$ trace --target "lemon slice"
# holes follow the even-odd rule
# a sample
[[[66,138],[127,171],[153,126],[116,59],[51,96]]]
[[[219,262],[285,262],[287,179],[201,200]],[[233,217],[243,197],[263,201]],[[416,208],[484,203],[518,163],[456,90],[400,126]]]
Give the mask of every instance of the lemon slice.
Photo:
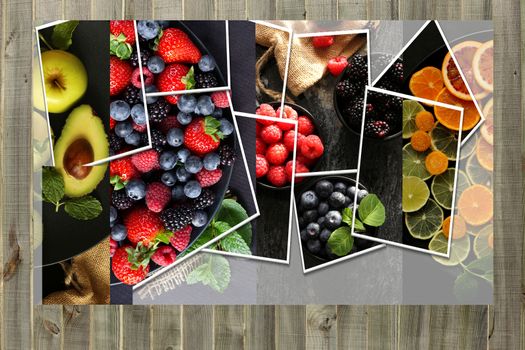
[[[426,168],[425,163],[425,159],[429,152],[429,151],[422,152],[418,152],[414,150],[410,144],[406,144],[403,148],[403,176],[415,176],[423,180],[430,179],[431,175]]]
[[[456,172],[456,169],[450,168],[443,173],[434,177],[432,181],[431,187],[431,191],[433,196],[437,203],[446,209],[451,210],[452,206],[454,186],[454,180]],[[460,193],[468,187],[470,186],[470,182],[466,174],[462,171],[458,170],[457,183],[457,193]]]
[[[440,229],[442,225],[444,217],[443,210],[433,199],[429,199],[425,205],[419,210],[415,212],[405,214],[405,224],[410,234],[415,238],[424,240],[432,238]]]
[[[457,159],[458,143],[458,133],[450,130],[441,124],[436,122],[436,126],[430,131],[431,143],[432,149],[440,151],[446,155],[448,159],[453,161]]]
[[[402,138],[406,139],[410,138],[417,129],[416,123],[415,122],[415,118],[418,112],[419,112],[425,109],[419,102],[412,100],[403,100],[403,125]]]
[[[449,266],[453,266],[457,265],[462,262],[468,257],[470,250],[470,239],[468,235],[466,235],[460,239],[452,240],[451,245],[450,256],[449,258],[437,256],[432,256],[432,258],[442,265]],[[446,254],[448,246],[448,240],[440,230],[432,239],[429,244],[429,250],[440,253]]]
[[[402,210],[405,212],[413,212],[417,211],[423,207],[427,201],[430,195],[430,192],[426,183],[418,177],[412,176],[403,177],[402,190]]]

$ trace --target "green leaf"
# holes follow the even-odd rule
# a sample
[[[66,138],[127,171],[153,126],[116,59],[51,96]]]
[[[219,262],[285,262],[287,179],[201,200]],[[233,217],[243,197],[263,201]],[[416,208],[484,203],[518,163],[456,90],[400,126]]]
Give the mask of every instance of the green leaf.
[[[479,286],[479,282],[474,276],[467,272],[463,272],[462,274],[457,277],[454,283],[454,293],[460,302],[467,302],[472,299],[472,295],[476,293]]]
[[[226,222],[220,221],[216,221],[212,223],[213,228],[215,229],[214,236],[214,237],[218,236],[223,233],[231,229],[231,226]]]
[[[351,229],[352,226],[352,221],[353,213],[351,209],[346,207],[343,211],[342,216],[342,221],[347,224]],[[363,224],[359,219],[356,219],[354,229],[357,232],[364,232],[367,230],[366,229]]]
[[[158,233],[155,240],[161,242],[165,244],[169,244],[170,243],[170,239],[173,235],[173,232],[166,230],[165,231]]]
[[[160,29],[158,34],[154,41],[152,43],[150,40],[150,47],[153,51],[157,51],[159,42],[163,34],[163,30],[161,29]]]
[[[55,204],[59,202],[63,198],[65,189],[63,177],[57,172],[55,168],[49,167],[42,167],[42,195],[45,200]]]
[[[200,283],[207,286],[222,294],[230,284],[231,274],[230,266],[228,260],[221,256],[210,254],[210,258],[207,262],[193,270],[186,278],[186,283],[189,285]]]
[[[484,273],[493,271],[493,254],[489,254],[471,262],[467,265],[466,266],[467,269],[473,272],[480,274],[484,274]]]
[[[331,235],[327,243],[331,251],[338,256],[344,256],[348,254],[352,249],[354,240],[351,234],[351,230],[348,226],[344,226],[335,230]]]
[[[56,49],[67,50],[71,46],[72,42],[72,36],[74,31],[78,25],[80,21],[68,21],[54,26],[51,40],[52,40],[53,45]]]
[[[224,251],[232,253],[236,253],[246,255],[252,255],[250,248],[244,240],[240,234],[235,231],[226,236],[226,237],[219,242]]]
[[[195,85],[194,70],[193,65],[188,72],[181,80],[181,82],[185,84],[185,89],[188,90],[193,89]]]
[[[375,194],[369,194],[362,199],[360,204],[358,208],[359,217],[363,223],[370,226],[377,227],[381,226],[385,221],[386,216],[385,212],[385,208],[379,199]]]
[[[232,199],[224,199],[218,212],[216,216],[218,220],[226,222],[232,227],[233,227],[242,222],[248,218],[248,214],[244,208],[236,201]],[[246,224],[236,230],[242,237],[247,244],[247,245],[251,245],[252,237],[252,227],[250,223],[246,223]]]
[[[90,220],[95,218],[99,216],[102,211],[102,205],[97,199],[92,196],[88,195],[88,196],[70,199],[65,202],[65,211],[72,217],[79,220]]]
[[[208,242],[212,239],[213,239],[213,229],[212,225],[209,225],[205,230],[194,243],[183,252],[177,256],[180,258],[194,251]],[[213,249],[213,245],[209,247],[209,249]]]

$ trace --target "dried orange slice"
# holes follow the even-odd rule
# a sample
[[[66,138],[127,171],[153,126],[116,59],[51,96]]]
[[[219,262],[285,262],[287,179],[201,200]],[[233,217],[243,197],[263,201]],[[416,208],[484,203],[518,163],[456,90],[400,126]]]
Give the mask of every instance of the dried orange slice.
[[[481,134],[485,140],[486,141],[491,145],[493,145],[493,131],[494,127],[493,120],[493,99],[490,99],[486,104],[484,107],[482,112],[484,117],[485,117],[485,121],[481,127]]]
[[[474,103],[471,101],[462,100],[451,94],[447,88],[443,88],[435,100],[439,102],[464,108],[462,131],[469,130],[476,126],[481,118]],[[449,129],[457,131],[459,130],[461,115],[459,111],[444,107],[434,106],[434,112],[435,116],[439,122]]]
[[[475,226],[480,226],[490,221],[493,216],[493,204],[492,191],[483,185],[475,184],[464,190],[459,198],[458,205],[458,211],[460,216],[469,224]]]
[[[483,168],[489,171],[493,172],[493,146],[488,143],[484,138],[480,138],[477,145],[476,150],[476,156],[479,163]]]
[[[448,158],[443,152],[435,150],[428,154],[425,159],[425,165],[428,172],[433,175],[438,175],[444,173],[448,168]]]
[[[443,78],[440,70],[435,67],[429,66],[424,68],[413,74],[411,78],[410,77],[409,88],[414,96],[431,100],[435,100],[436,97],[443,87]]]
[[[411,144],[413,149],[419,152],[423,152],[425,151],[430,147],[431,143],[431,139],[430,135],[426,132],[421,130],[418,130],[412,135],[411,140]]]
[[[416,125],[418,129],[427,132],[431,131],[434,128],[435,122],[434,116],[428,111],[425,110],[418,113],[417,114],[415,120]]]
[[[452,238],[454,239],[458,239],[463,237],[466,233],[466,224],[463,218],[457,215],[454,215],[454,219],[452,233]],[[443,221],[442,229],[445,236],[448,240],[450,229],[451,216],[450,216]]]
[[[476,51],[475,56],[474,54],[472,65],[474,77],[477,83],[483,88],[488,91],[492,92],[493,90],[493,40],[490,40],[481,45]]]

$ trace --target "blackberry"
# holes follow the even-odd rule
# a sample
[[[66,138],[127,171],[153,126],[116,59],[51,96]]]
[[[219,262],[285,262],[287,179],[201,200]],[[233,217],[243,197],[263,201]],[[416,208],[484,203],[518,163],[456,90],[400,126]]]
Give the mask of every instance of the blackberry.
[[[348,118],[349,122],[350,125],[354,128],[360,129],[361,127],[363,108],[363,102],[364,104],[363,98],[359,97],[350,105],[343,111],[343,114]]]
[[[401,119],[402,119],[400,114],[390,111],[389,111],[384,114],[383,120],[387,122],[389,125],[394,126],[399,126],[401,123]]]
[[[124,140],[112,132],[109,136],[109,145],[112,151],[117,152],[122,148],[124,144]]]
[[[389,74],[392,80],[398,83],[402,83],[404,79],[403,70],[403,65],[402,61],[398,60],[393,65],[389,70]]]
[[[193,200],[193,206],[197,209],[204,209],[209,207],[214,203],[215,199],[215,195],[213,191],[207,188],[204,188],[201,193],[197,198]]]
[[[149,59],[150,55],[150,54],[149,50],[143,49],[141,49],[141,54],[142,66],[143,68],[146,67],[148,59]],[[138,56],[136,49],[131,55],[130,58],[130,62],[133,67],[139,67]]]
[[[170,104],[163,98],[159,98],[156,102],[148,105],[148,110],[149,120],[153,122],[159,123],[166,117],[169,112],[171,108]]]
[[[141,103],[141,90],[137,88],[132,85],[128,85],[124,91],[122,96],[124,101],[128,103],[131,107],[136,104]]]
[[[164,148],[167,142],[166,139],[165,135],[163,133],[156,129],[152,129],[151,132],[151,136],[152,146],[157,152],[161,152]],[[147,133],[143,133],[146,135],[146,139],[147,137]]]
[[[236,156],[234,150],[230,145],[225,144],[220,147],[219,151],[220,161],[221,165],[226,166],[231,166],[234,162],[236,158]]]
[[[160,216],[165,228],[173,232],[177,231],[183,228],[187,225],[191,223],[195,211],[195,209],[185,205],[182,205],[177,207],[165,209]]]
[[[216,87],[218,86],[218,82],[216,77],[214,73],[212,72],[199,72],[201,73],[196,73],[195,76],[196,88],[211,88]]]
[[[349,67],[348,72],[349,76],[352,80],[359,81],[368,81],[368,71],[367,56],[356,54],[352,56],[352,57],[349,63]]]
[[[358,94],[358,90],[355,85],[350,82],[350,81],[345,79],[345,80],[340,81],[336,86],[336,92],[337,96],[338,96],[345,99],[350,98]]]
[[[122,190],[113,191],[111,201],[112,201],[112,205],[119,210],[125,210],[130,208],[134,204],[134,200],[127,196],[126,190],[122,189]]]
[[[364,131],[366,136],[378,138],[383,138],[387,136],[390,132],[390,127],[388,123],[384,121],[378,120],[371,120],[367,122],[366,123]]]
[[[388,95],[386,97],[385,95],[384,106],[384,110],[387,112],[401,113],[402,111],[402,98],[396,96]]]
[[[400,92],[400,88],[399,84],[388,79],[387,78],[389,77],[384,77],[378,82],[377,86],[378,88],[390,91],[399,92]]]

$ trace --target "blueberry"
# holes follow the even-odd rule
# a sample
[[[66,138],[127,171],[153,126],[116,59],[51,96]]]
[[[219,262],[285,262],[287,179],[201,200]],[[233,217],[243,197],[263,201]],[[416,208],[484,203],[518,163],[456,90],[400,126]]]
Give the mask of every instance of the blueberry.
[[[184,193],[188,198],[192,198],[192,199],[196,198],[201,194],[202,190],[202,189],[199,182],[195,180],[193,180],[187,182],[184,187]]]
[[[204,156],[203,161],[204,168],[211,171],[217,169],[220,163],[220,156],[216,153],[209,153]]]
[[[301,196],[300,200],[300,204],[302,208],[307,210],[316,208],[318,206],[319,200],[317,196],[314,191],[305,191]]]
[[[110,117],[116,121],[123,121],[127,119],[130,115],[130,107],[128,103],[122,100],[117,100],[110,103]]]
[[[321,244],[319,240],[314,240],[310,239],[307,243],[307,248],[312,254],[316,254],[316,255],[321,253],[322,248]]]
[[[160,56],[154,56],[149,58],[147,63],[147,67],[152,73],[157,74],[161,73],[165,68],[165,63]]]
[[[110,206],[110,223],[114,223],[117,220],[118,216],[118,211],[112,206]]]
[[[346,194],[346,192],[347,186],[342,182],[338,182],[334,184],[334,191],[340,192],[344,194]]]
[[[207,55],[203,55],[199,61],[198,64],[199,69],[203,72],[207,72],[212,71],[215,67],[215,62],[213,58],[211,56]]]
[[[221,118],[223,114],[223,110],[220,108],[215,108],[212,114],[210,115],[213,116],[215,118]]]
[[[145,92],[147,93],[151,93],[158,92],[158,90],[155,85],[150,85],[145,88]],[[146,98],[146,102],[147,104],[151,104],[155,103],[158,99],[158,96],[147,96]],[[140,94],[139,97],[141,101],[143,101],[142,94]]]
[[[356,191],[356,187],[355,186],[351,186],[347,188],[347,195],[351,198],[355,198]]]
[[[342,221],[342,217],[339,211],[333,210],[328,212],[325,216],[326,220],[325,222],[325,226],[329,229],[335,230],[336,229],[340,226]]]
[[[325,228],[320,232],[319,239],[322,242],[327,242],[331,235],[332,231],[329,231],[331,230]]]
[[[190,94],[191,95],[180,95],[177,100],[177,106],[181,112],[188,113],[192,113],[195,109],[197,105],[197,100],[195,96]]]
[[[177,181],[177,178],[175,172],[171,171],[165,171],[161,176],[161,180],[165,185],[170,187],[174,185]]]
[[[188,149],[184,148],[178,150],[177,154],[177,158],[178,162],[183,163],[185,163],[187,159],[190,154],[190,152]]]
[[[198,173],[203,167],[202,161],[201,160],[198,156],[192,155],[186,159],[185,166],[185,168],[189,173],[194,174]]]
[[[333,208],[338,209],[344,206],[345,202],[345,195],[339,192],[333,192],[330,196],[328,200],[329,205]]]
[[[167,142],[170,145],[174,147],[178,147],[182,145],[184,141],[184,133],[182,129],[178,128],[173,128],[168,131],[168,132],[166,136]]]
[[[127,195],[132,199],[135,200],[140,200],[144,198],[146,194],[146,186],[144,182],[140,179],[132,179],[127,183],[125,187]]]
[[[320,227],[318,223],[309,223],[306,228],[307,234],[311,237],[309,238],[313,238],[317,237],[320,231]]]
[[[302,241],[304,242],[308,241],[309,237],[306,232],[307,231],[303,229],[303,230],[300,231],[300,236]]]
[[[185,168],[181,167],[176,170],[176,175],[179,182],[186,182],[191,178],[191,174],[188,172],[187,172]]]
[[[317,209],[319,215],[324,216],[329,210],[329,206],[327,202],[320,202]]]
[[[329,181],[325,180],[321,180],[316,183],[315,187],[315,191],[319,197],[324,199],[329,197],[332,193],[334,191],[334,187],[332,183]]]
[[[154,38],[158,35],[160,28],[159,24],[155,21],[147,20],[142,20],[137,22],[137,31],[140,36],[147,40],[153,39]]]
[[[220,126],[220,130],[224,136],[232,135],[234,127],[233,126],[227,119],[222,118],[218,120],[221,122]]]
[[[141,141],[141,138],[140,133],[136,132],[138,131],[133,131],[132,133],[125,137],[125,142],[130,145],[137,146],[139,146]]]
[[[131,109],[131,116],[134,122],[139,125],[145,125],[146,123],[146,118],[144,106],[143,104],[135,104]]]
[[[320,227],[322,229],[324,227],[326,219],[324,216],[320,216],[317,221],[317,223]]]
[[[317,221],[318,215],[317,210],[313,209],[311,210],[309,210],[303,213],[303,218],[306,224]]]
[[[127,227],[121,224],[116,224],[112,227],[111,232],[111,238],[116,241],[119,242],[124,240],[127,236]]]
[[[361,201],[362,200],[369,194],[367,190],[361,189],[363,190],[359,190],[357,194],[357,203],[360,203]]]
[[[124,138],[129,135],[133,132],[133,127],[132,123],[128,122],[117,122],[114,128],[114,131],[116,135],[122,138]]]
[[[159,159],[159,165],[161,169],[166,170],[170,170],[174,168],[177,162],[177,157],[174,151],[164,151],[160,154]]]
[[[208,216],[206,212],[202,210],[197,210],[194,215],[192,221],[193,226],[197,227],[201,227],[205,225],[208,219]]]
[[[171,197],[172,195],[172,200],[177,201],[181,200],[185,198],[184,190],[184,186],[182,185],[177,185],[172,188]]]
[[[211,115],[215,108],[215,107],[212,100],[210,96],[206,95],[202,95],[197,99],[197,104],[194,110],[196,114],[208,116]]]
[[[345,199],[344,206],[347,207],[353,203],[353,198],[348,197],[350,196],[345,196]]]
[[[190,124],[192,120],[192,116],[191,113],[187,113],[180,111],[177,115],[177,121],[182,125],[186,125]]]

